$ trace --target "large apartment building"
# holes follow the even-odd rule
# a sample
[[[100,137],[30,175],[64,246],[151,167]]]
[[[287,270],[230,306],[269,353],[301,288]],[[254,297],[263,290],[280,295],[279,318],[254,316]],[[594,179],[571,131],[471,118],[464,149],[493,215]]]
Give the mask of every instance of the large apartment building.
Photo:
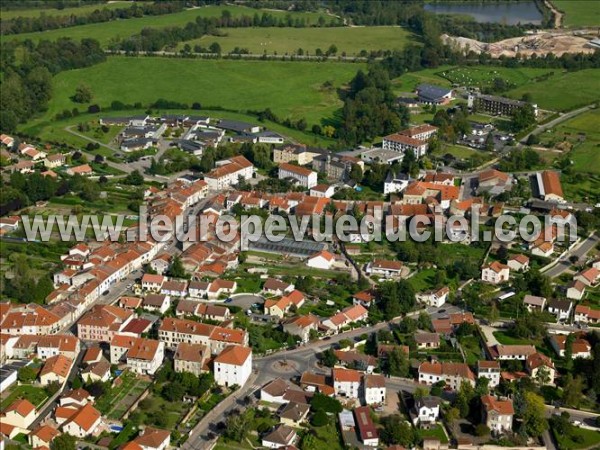
[[[473,108],[478,111],[496,115],[511,116],[520,108],[529,104],[526,102],[520,101],[503,97],[480,94],[470,94],[468,97],[468,107]],[[537,105],[533,104],[532,106],[537,117],[538,111]]]

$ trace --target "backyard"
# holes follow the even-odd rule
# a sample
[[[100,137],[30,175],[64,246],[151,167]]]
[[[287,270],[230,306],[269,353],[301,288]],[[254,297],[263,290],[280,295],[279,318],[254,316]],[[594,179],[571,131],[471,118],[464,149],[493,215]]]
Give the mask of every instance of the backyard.
[[[122,382],[113,382],[113,387],[109,388],[104,394],[97,399],[96,406],[99,411],[110,419],[119,420],[148,386],[150,382],[149,380],[140,378],[130,372],[126,371],[121,374],[119,378]]]

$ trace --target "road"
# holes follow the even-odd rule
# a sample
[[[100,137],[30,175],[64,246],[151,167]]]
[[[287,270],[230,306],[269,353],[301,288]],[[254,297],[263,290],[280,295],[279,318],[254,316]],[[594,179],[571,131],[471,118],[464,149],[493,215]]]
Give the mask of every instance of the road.
[[[542,270],[545,275],[551,278],[555,278],[559,276],[569,269],[571,266],[570,258],[574,256],[581,258],[583,257],[599,243],[600,239],[597,234],[594,233],[583,241],[573,249],[565,254],[566,255],[546,271]]]
[[[145,180],[163,183],[171,182],[181,175],[190,173],[189,171],[185,171],[165,176],[152,175],[145,173],[145,169],[149,167],[150,164],[146,161],[140,161],[140,160],[129,163],[123,163],[115,162],[105,158],[104,162],[110,167],[121,171],[125,173],[130,173],[135,170],[137,170],[143,174]],[[99,145],[110,150],[115,153],[120,153],[120,150],[117,149],[73,130],[73,126],[67,126],[64,130],[78,137]],[[160,156],[167,148],[162,140],[159,146],[159,150],[155,156]],[[96,155],[81,148],[81,152],[87,156],[90,160],[94,160]]]
[[[541,133],[556,126],[557,125],[574,117],[595,108],[596,104],[595,103],[585,107],[563,114],[547,123],[538,126],[530,133],[525,136],[521,139],[521,143],[525,144],[530,135],[536,135]]]

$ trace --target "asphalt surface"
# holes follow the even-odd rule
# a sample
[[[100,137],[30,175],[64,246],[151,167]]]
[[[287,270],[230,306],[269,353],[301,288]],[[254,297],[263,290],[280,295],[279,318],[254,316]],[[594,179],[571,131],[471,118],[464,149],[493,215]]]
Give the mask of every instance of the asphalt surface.
[[[570,258],[573,256],[580,258],[584,256],[597,245],[600,239],[596,233],[587,238],[573,250],[569,252],[548,270],[544,271],[544,275],[545,275],[551,278],[555,278],[559,276],[569,269],[571,266]]]

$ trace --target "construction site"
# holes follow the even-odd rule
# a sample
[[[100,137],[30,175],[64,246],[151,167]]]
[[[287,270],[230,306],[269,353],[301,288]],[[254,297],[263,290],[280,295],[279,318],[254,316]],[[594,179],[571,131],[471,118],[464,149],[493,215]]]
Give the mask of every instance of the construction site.
[[[600,33],[597,29],[592,30],[558,31],[540,31],[523,36],[490,43],[483,42],[473,39],[462,37],[455,37],[445,34],[441,36],[444,43],[467,52],[472,51],[478,54],[487,53],[496,58],[501,56],[514,57],[518,54],[525,57],[529,57],[533,55],[542,56],[551,53],[558,56],[568,53],[592,53],[598,49],[598,38]]]

